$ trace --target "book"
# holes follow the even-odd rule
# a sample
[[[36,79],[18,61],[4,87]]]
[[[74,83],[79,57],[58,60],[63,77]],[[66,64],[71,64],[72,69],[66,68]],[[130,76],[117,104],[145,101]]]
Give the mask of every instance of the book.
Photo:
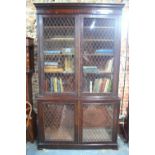
[[[69,54],[73,53],[73,48],[65,48],[61,51],[66,54],[66,53]]]
[[[94,52],[99,53],[112,53],[113,51],[113,49],[98,49]]]
[[[100,88],[103,80],[101,77],[98,82],[97,89],[98,94],[100,92]]]
[[[43,54],[60,54],[61,52],[61,50],[48,50],[43,52],[45,53]]]
[[[64,72],[63,68],[46,68],[45,66],[44,71],[46,73],[63,73]]]
[[[57,84],[57,80],[56,76],[53,80],[54,89],[54,93],[57,93],[58,91]]]
[[[64,70],[67,72],[72,72],[73,70],[73,61],[72,57],[68,56],[69,57],[65,57],[64,64]]]
[[[112,81],[110,79],[109,82],[107,89],[107,92],[111,92],[112,88]]]
[[[98,70],[97,66],[83,66],[83,72],[86,73],[98,73]]]
[[[104,70],[104,72],[112,72],[113,66],[113,58],[109,60],[108,60],[105,65]]]
[[[58,62],[44,62],[44,65],[47,66],[58,66]]]
[[[106,78],[102,79],[103,78],[98,78],[94,80],[93,94],[94,93],[102,93],[111,92],[112,86],[112,81],[111,80]],[[91,89],[92,85],[91,87],[92,84],[90,80],[89,85],[89,91],[91,94]]]
[[[45,91],[48,91],[48,79],[45,79]]]
[[[90,81],[89,88],[89,92],[92,93],[92,81]]]
[[[64,64],[64,70],[67,71],[68,71],[68,61],[67,57],[65,57]]]
[[[54,87],[53,82],[53,78],[51,76],[50,81],[50,91],[53,92],[54,92]]]
[[[61,90],[60,81],[61,80],[57,79],[57,92],[60,93],[61,93]]]
[[[50,80],[50,92],[55,93],[62,93],[64,90],[62,82],[62,80],[60,77],[59,79],[56,77],[51,77]]]
[[[104,91],[105,86],[106,82],[106,79],[102,79],[102,81],[100,85],[99,92],[103,93]]]
[[[93,92],[96,93],[98,92],[99,86],[99,79],[95,79],[94,83]]]
[[[110,92],[111,90],[111,81],[112,80],[108,79],[106,81],[104,92]]]
[[[62,81],[61,77],[59,81],[60,81],[60,87],[62,93],[64,91]]]
[[[49,69],[54,68],[55,69],[59,67],[57,66],[44,66],[44,68]]]

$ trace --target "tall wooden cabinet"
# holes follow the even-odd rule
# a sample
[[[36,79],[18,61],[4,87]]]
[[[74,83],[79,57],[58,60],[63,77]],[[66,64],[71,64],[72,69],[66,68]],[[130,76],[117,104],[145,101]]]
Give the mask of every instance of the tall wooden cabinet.
[[[123,4],[106,4],[58,3],[47,4],[43,3],[35,3],[37,10],[38,51],[39,55],[39,78],[40,94],[38,98],[38,148],[117,148],[117,132],[119,109],[120,100],[118,96],[119,65],[120,57],[120,23]]]

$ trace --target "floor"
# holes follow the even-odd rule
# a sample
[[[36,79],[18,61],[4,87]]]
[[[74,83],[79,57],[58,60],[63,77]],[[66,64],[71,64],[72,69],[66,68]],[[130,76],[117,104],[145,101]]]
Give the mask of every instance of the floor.
[[[32,143],[28,142],[26,145],[26,155],[126,155],[130,154],[127,152],[129,152],[129,148],[128,144],[124,143],[125,142],[121,139],[123,138],[118,137],[118,150],[105,149],[104,151],[104,149],[94,150],[96,149],[92,150],[51,150],[45,149],[41,150],[37,150],[37,146],[36,143]]]

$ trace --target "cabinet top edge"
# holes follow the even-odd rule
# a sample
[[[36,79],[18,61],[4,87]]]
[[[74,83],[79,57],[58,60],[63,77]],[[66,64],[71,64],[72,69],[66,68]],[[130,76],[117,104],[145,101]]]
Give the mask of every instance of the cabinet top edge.
[[[50,8],[48,7],[53,8],[72,8],[76,7],[74,8],[81,7],[88,7],[97,8],[95,7],[100,8],[108,8],[121,9],[123,8],[125,4],[123,3],[34,3],[35,7],[38,9],[43,9],[47,7]]]

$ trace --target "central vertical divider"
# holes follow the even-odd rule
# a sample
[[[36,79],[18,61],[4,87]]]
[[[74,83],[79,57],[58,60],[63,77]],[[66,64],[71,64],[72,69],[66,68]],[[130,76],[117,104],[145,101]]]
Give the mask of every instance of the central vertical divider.
[[[75,62],[76,66],[77,70],[76,69],[77,85],[77,102],[76,109],[77,115],[75,116],[77,116],[76,120],[77,134],[76,133],[77,143],[79,144],[81,140],[81,113],[80,98],[80,94],[81,94],[80,90],[82,89],[80,89],[81,83],[81,34],[82,26],[81,17],[80,15],[76,15],[75,18],[75,35],[76,43],[75,47],[76,51],[76,64]]]
[[[76,136],[77,143],[79,143],[79,89],[80,75],[79,77],[80,71],[79,65],[80,53],[80,39],[79,32],[80,34],[79,26],[80,22],[79,24],[79,17],[77,14],[75,17],[75,41],[76,39],[75,44],[75,52],[76,50],[75,54],[76,52],[75,62],[76,74],[77,84],[76,89],[77,87],[77,101],[75,106],[76,108],[75,107],[76,111],[75,111],[76,113],[76,126],[77,132],[75,136]]]
[[[79,32],[80,37],[80,41],[79,46],[80,44],[80,49],[79,56],[80,54],[79,64],[80,74],[79,72],[80,77],[79,84],[79,103],[78,101],[79,109],[79,143],[82,143],[82,124],[83,118],[82,114],[81,95],[82,97],[81,89],[82,83],[83,77],[82,79],[83,74],[82,71],[83,73],[82,66],[82,62],[83,56],[81,50],[82,52],[83,44],[83,16],[81,15],[79,15],[79,28],[80,34]]]

